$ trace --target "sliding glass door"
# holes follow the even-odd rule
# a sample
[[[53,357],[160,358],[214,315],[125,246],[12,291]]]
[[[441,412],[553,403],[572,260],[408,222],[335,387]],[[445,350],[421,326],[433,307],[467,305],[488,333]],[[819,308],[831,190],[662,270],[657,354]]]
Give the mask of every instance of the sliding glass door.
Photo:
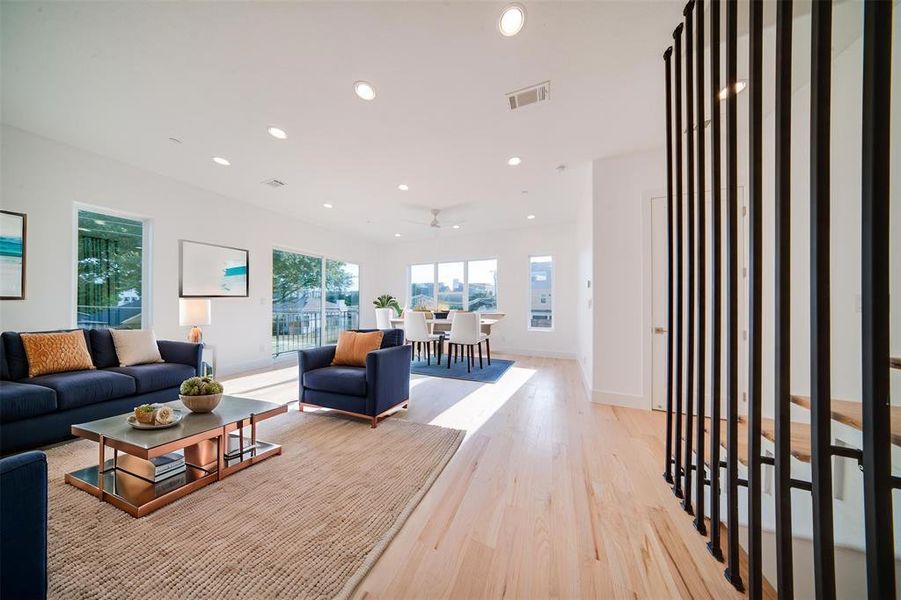
[[[336,343],[340,332],[349,329],[357,329],[359,325],[359,265],[336,260],[328,259],[326,265],[325,285],[327,291],[325,309],[326,320],[325,343],[330,344]]]

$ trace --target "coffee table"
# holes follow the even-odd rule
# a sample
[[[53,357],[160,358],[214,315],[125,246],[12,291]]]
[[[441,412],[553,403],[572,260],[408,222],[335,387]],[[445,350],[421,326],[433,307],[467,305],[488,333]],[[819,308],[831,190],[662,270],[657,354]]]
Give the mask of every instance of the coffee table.
[[[130,413],[71,426],[72,435],[98,442],[98,463],[65,475],[66,482],[99,498],[136,517],[142,517],[190,493],[282,452],[281,446],[256,439],[256,426],[260,421],[287,412],[287,406],[263,401],[223,395],[220,403],[212,413],[190,413],[179,400],[165,404],[187,412],[181,422],[171,428],[151,430],[133,429],[126,420]],[[155,483],[126,470],[126,464],[134,466],[134,458],[120,462],[120,452],[144,461],[176,451],[184,451],[186,466],[185,472]],[[237,455],[227,459],[228,449],[230,445],[237,446]],[[112,460],[106,459],[106,448],[113,448]],[[243,435],[246,427],[250,428],[250,440]]]

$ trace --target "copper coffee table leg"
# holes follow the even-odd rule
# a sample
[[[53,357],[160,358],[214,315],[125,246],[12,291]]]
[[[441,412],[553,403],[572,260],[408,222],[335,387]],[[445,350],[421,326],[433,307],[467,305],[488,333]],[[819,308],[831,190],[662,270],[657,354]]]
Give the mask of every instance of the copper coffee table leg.
[[[103,502],[105,471],[105,438],[103,435],[99,435],[99,453],[98,476],[98,482],[99,498]]]

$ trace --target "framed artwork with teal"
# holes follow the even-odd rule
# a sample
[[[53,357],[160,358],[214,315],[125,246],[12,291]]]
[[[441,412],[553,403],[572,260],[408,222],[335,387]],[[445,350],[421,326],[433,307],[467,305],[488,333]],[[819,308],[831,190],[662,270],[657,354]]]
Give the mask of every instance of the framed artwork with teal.
[[[179,297],[192,298],[249,297],[249,250],[186,240],[179,240]]]
[[[20,300],[25,298],[26,266],[26,251],[27,219],[26,214],[0,210],[0,300]]]

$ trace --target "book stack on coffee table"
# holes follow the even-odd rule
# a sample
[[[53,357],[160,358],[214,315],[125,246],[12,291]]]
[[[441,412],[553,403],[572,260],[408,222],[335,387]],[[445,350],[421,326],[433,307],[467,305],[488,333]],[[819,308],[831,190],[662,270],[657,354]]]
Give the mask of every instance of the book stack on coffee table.
[[[157,483],[184,472],[187,469],[183,452],[174,452],[146,460],[124,453],[120,453],[117,458],[117,468],[121,469],[152,483]]]

